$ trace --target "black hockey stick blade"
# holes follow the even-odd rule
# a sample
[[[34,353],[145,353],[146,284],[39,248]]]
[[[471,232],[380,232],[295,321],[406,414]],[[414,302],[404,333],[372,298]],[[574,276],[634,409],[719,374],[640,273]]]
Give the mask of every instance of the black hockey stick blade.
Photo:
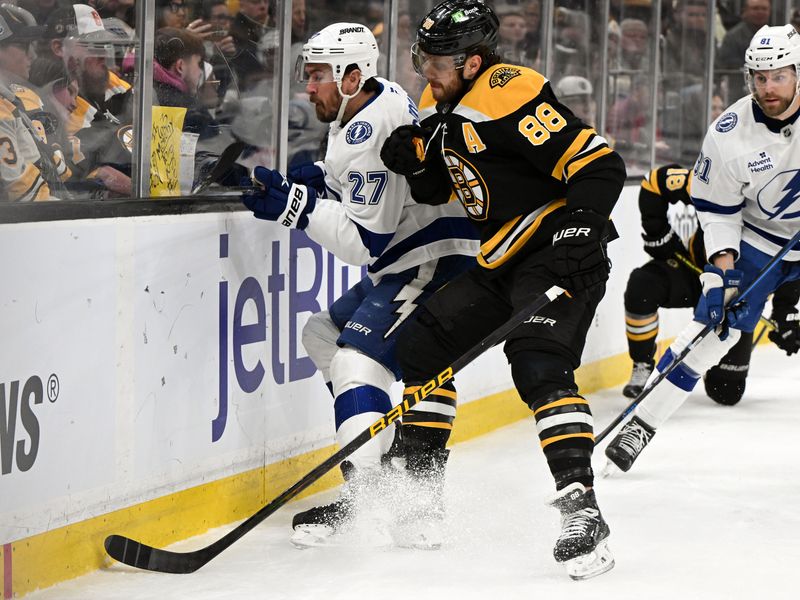
[[[191,191],[192,195],[201,193],[207,189],[211,184],[216,183],[223,179],[230,171],[247,144],[242,141],[235,141],[227,146],[220,155],[217,161],[211,170],[202,181],[197,184]]]
[[[650,393],[656,386],[672,372],[699,343],[707,335],[714,329],[714,325],[708,324],[697,334],[681,352],[677,354],[666,368],[642,390],[638,396],[618,415],[611,422],[600,434],[595,437],[595,445],[599,445]],[[789,253],[800,240],[800,231],[798,231],[785,245],[759,272],[755,278],[740,295],[734,298],[733,305],[743,302],[757,285],[772,269],[779,261]]]
[[[206,564],[301,492],[312,484],[379,433],[388,427],[414,406],[453,378],[455,373],[466,366],[486,350],[501,342],[518,326],[565,292],[561,287],[553,286],[459,358],[437,376],[426,383],[366,429],[284,492],[215,542],[198,550],[186,552],[176,552],[156,548],[120,535],[107,536],[104,544],[106,551],[110,557],[127,565],[146,570],[169,573],[184,574],[194,572]]]

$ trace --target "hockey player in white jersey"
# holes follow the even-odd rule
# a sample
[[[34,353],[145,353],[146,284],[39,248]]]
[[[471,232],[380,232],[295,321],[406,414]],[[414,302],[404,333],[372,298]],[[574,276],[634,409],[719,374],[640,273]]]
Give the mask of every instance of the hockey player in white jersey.
[[[694,320],[684,329],[659,362],[656,371],[661,372],[707,324],[717,325],[715,332],[706,336],[686,357],[640,404],[605,451],[610,462],[624,471],[628,470],[658,429],[682,404],[705,371],[715,364],[738,340],[741,332],[753,331],[770,293],[783,283],[800,279],[800,243],[754,287],[739,310],[725,310],[724,306],[754,281],[761,268],[788,242],[800,227],[800,150],[798,120],[800,113],[800,36],[790,24],[784,26],[762,27],[753,38],[745,56],[746,81],[751,94],[737,101],[710,126],[695,166],[692,199],[705,235],[705,250],[709,263],[701,277],[703,292],[694,313]]]
[[[386,169],[378,152],[395,127],[419,122],[416,105],[399,85],[377,77],[378,45],[369,29],[358,23],[335,23],[314,34],[304,46],[295,71],[305,86],[320,121],[330,123],[325,161],[290,168],[288,177],[262,166],[254,169],[257,191],[245,193],[243,201],[255,216],[305,231],[309,237],[350,265],[367,265],[368,275],[325,310],[312,316],[303,330],[303,344],[333,394],[337,442],[341,448],[392,408],[388,389],[401,376],[395,357],[395,338],[417,306],[439,287],[474,264],[478,248],[477,233],[457,203],[441,206],[418,205],[411,197],[406,179]],[[356,451],[341,467],[346,481],[338,501],[294,515],[292,542],[299,546],[324,544],[351,519],[360,492],[382,476],[382,460],[392,445],[394,431],[386,430]],[[455,414],[454,388],[439,391],[405,417],[412,420],[452,422]],[[436,546],[429,537],[421,547]]]

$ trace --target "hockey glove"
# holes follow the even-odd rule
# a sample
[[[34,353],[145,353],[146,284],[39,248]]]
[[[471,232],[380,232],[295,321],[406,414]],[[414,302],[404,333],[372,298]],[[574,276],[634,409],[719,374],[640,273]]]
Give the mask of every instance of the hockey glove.
[[[773,310],[772,319],[775,321],[777,328],[768,334],[769,339],[788,355],[791,355],[800,351],[800,313],[796,312],[777,311]]]
[[[685,255],[687,254],[686,248],[680,239],[671,227],[668,227],[663,233],[657,236],[651,236],[646,233],[642,234],[645,252],[654,259],[665,261],[673,257],[678,253]]]
[[[326,173],[324,165],[324,161],[318,161],[313,163],[305,162],[289,168],[288,173],[288,179],[293,183],[297,183],[305,185],[311,188],[316,192],[318,197],[325,195],[325,179]]]
[[[559,280],[567,290],[576,294],[607,281],[610,270],[610,262],[607,258],[602,238],[608,219],[604,216],[589,210],[578,210],[568,215],[563,226],[554,234],[552,244],[553,254],[552,269]]]
[[[700,276],[700,280],[702,287],[702,294],[694,313],[694,319],[700,323],[718,326],[725,325],[716,332],[722,341],[728,337],[728,327],[737,328],[738,323],[747,317],[749,310],[747,303],[732,303],[737,294],[742,278],[742,271],[735,269],[730,269],[724,272],[718,267],[708,264]]]
[[[380,153],[381,159],[387,168],[394,172],[412,178],[422,177],[426,172],[425,156],[425,144],[428,134],[424,129],[416,125],[402,125],[393,131],[391,135],[385,140]]]
[[[254,214],[258,218],[277,222],[289,228],[305,229],[308,224],[308,216],[314,209],[316,201],[315,191],[302,184],[291,184],[278,172],[258,165],[254,171],[255,182],[248,180],[242,181],[243,187],[251,187],[249,191],[242,195],[242,201]],[[257,186],[255,190],[251,188],[254,182]]]

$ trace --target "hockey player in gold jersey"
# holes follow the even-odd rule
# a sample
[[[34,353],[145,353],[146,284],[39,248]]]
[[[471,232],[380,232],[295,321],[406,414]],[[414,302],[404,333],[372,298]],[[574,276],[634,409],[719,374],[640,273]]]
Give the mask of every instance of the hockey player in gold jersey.
[[[498,20],[490,8],[477,0],[446,0],[435,7],[420,23],[412,55],[416,70],[429,81],[420,101],[421,126],[398,127],[381,150],[386,167],[406,176],[416,201],[438,205],[455,198],[482,232],[478,266],[438,291],[421,310],[418,319],[399,336],[398,355],[408,393],[440,372],[468,349],[556,283],[569,292],[514,330],[504,346],[517,390],[533,412],[541,444],[556,485],[556,494],[549,503],[562,513],[562,530],[553,554],[575,580],[591,577],[611,569],[614,563],[606,542],[610,531],[599,510],[594,494],[591,458],[594,444],[592,415],[587,401],[579,394],[572,371],[579,366],[587,332],[604,291],[610,268],[605,243],[614,236],[609,216],[625,180],[622,160],[592,128],[578,119],[556,98],[547,79],[532,69],[500,62],[496,54]],[[442,479],[448,453],[444,448],[450,432],[448,419],[416,419],[413,411],[404,418],[403,435],[409,469],[427,470],[428,477]],[[427,414],[438,412],[428,405]]]

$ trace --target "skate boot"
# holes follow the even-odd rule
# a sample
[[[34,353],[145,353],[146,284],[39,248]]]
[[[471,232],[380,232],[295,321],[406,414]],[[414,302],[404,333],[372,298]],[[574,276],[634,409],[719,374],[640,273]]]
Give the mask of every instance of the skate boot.
[[[333,503],[312,508],[294,515],[292,525],[294,532],[289,541],[296,547],[302,549],[310,547],[329,545],[332,537],[347,527],[352,520],[355,502],[355,493],[353,480],[354,474],[354,469],[351,463],[344,461],[340,466],[345,480],[339,496]]]
[[[558,509],[561,513],[561,533],[555,545],[553,552],[556,561],[565,565],[568,575],[575,580],[587,579],[604,573],[614,567],[615,562],[607,543],[610,530],[599,510],[593,489],[587,490],[580,482],[574,482],[557,493],[548,504]]]
[[[654,363],[650,362],[634,362],[631,377],[627,385],[623,388],[622,392],[625,397],[632,398],[638,397],[645,385],[654,368]]]
[[[617,435],[605,449],[605,454],[611,463],[624,472],[629,471],[638,456],[655,435],[656,431],[635,415],[631,420],[624,425]]]
[[[405,510],[400,514],[394,534],[395,542],[397,546],[425,550],[435,550],[440,548],[443,540],[443,525],[445,514],[443,497],[445,468],[450,451],[445,449],[437,449],[422,453],[409,453],[406,458],[406,467],[410,483],[405,503]]]

